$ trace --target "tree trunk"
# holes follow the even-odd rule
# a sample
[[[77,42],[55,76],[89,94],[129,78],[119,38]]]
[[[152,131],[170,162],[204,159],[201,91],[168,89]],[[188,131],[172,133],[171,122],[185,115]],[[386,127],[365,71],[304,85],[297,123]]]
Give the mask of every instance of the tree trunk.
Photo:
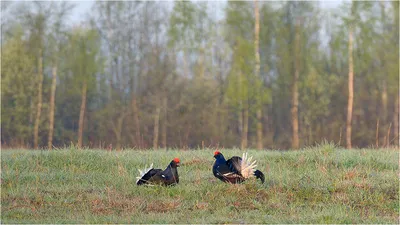
[[[292,120],[292,148],[294,149],[298,149],[299,147],[298,127],[298,87],[297,82],[299,74],[298,70],[296,69],[294,77],[295,78],[294,81],[292,89],[292,106],[291,110]]]
[[[399,128],[399,106],[400,108],[399,101],[399,93],[396,94],[395,106],[394,119],[393,117],[394,123],[394,135],[395,139],[394,144],[395,145],[399,146],[400,145]]]
[[[135,94],[133,94],[132,101],[132,107],[135,131],[135,146],[140,148],[142,147],[141,142],[140,127],[139,116],[139,112],[137,104],[137,99]]]
[[[86,81],[85,80],[82,87],[81,99],[81,103],[79,120],[78,137],[78,142],[77,147],[80,148],[82,147],[82,140],[84,120],[84,116],[86,104],[87,85]]]
[[[383,78],[383,85],[382,90],[383,88],[381,95],[382,104],[382,108],[383,114],[382,112],[383,125],[387,124],[387,110],[388,100],[387,85],[386,78]]]
[[[376,148],[379,148],[379,118],[377,119],[376,128],[375,143]]]
[[[40,49],[39,52],[38,72],[38,84],[37,88],[38,94],[37,98],[38,98],[37,106],[37,110],[34,128],[34,148],[36,149],[38,148],[39,128],[41,114],[42,102],[42,93],[43,73],[43,64],[42,49]]]
[[[397,91],[395,94],[395,101],[394,106],[395,106],[393,118],[394,128],[395,141],[394,142],[395,145],[400,146],[399,127],[399,116],[400,98],[399,100],[400,94],[398,88]],[[392,8],[395,10],[393,10],[394,16],[393,15],[395,27],[398,28],[399,26],[399,1],[393,1],[392,4],[393,4]],[[395,50],[399,48],[399,42],[396,42],[395,46]],[[395,39],[399,40],[398,39],[398,37],[399,33],[397,32],[395,32]]]
[[[349,32],[349,36],[348,55],[349,64],[348,85],[348,103],[347,112],[346,133],[346,146],[348,149],[352,148],[351,138],[352,122],[353,99],[353,70],[353,54],[352,56],[353,50],[353,32],[352,27],[350,27]]]
[[[52,149],[53,143],[52,145],[54,126],[54,120],[55,102],[56,83],[57,77],[57,65],[55,64],[52,69],[52,81],[50,97],[50,102],[49,121],[49,125],[48,144],[48,149]]]
[[[184,71],[184,76],[185,78],[189,78],[189,62],[188,62],[189,60],[187,51],[185,48],[184,53],[183,61]]]
[[[162,147],[166,149],[167,147],[167,104],[168,100],[166,96],[166,94],[163,99],[163,121],[161,130],[162,132],[161,136],[162,142]]]
[[[160,108],[157,104],[156,109],[156,111],[154,117],[154,124],[153,141],[153,149],[158,149],[158,144],[159,128],[159,120],[160,112]]]
[[[388,101],[387,82],[387,76],[385,75],[382,78],[382,91],[381,95],[382,105],[382,116],[383,125],[384,127],[387,123],[388,117],[388,109],[387,111]],[[379,55],[381,62],[381,69],[384,75],[385,74],[387,74],[387,71],[385,67],[385,53],[384,48],[382,48]],[[378,3],[380,3],[381,11],[381,21],[386,22],[385,3],[382,1]],[[383,32],[383,33],[388,32],[384,23]]]
[[[121,128],[117,134],[116,132],[116,149],[117,151],[121,150],[121,134],[122,130]]]
[[[248,140],[248,119],[249,113],[247,104],[245,104],[245,106],[243,110],[243,125],[242,134],[241,149],[243,149],[243,150],[247,148]]]
[[[241,143],[240,141],[240,144],[242,150],[243,148],[243,137],[242,139],[243,135],[243,109],[240,109],[238,113],[238,129],[240,136]]]
[[[263,150],[263,138],[262,129],[263,131],[262,124],[262,112],[261,108],[259,109],[258,109],[256,114],[257,118],[257,127],[256,125],[257,133],[257,149],[261,150],[262,148]]]
[[[191,123],[190,123],[186,126],[184,136],[184,147],[183,145],[184,149],[190,148],[189,147],[189,137],[191,130]]]
[[[259,43],[259,32],[260,28],[259,21],[259,15],[258,0],[254,0],[255,5],[254,9],[255,19],[255,39],[254,43],[255,49],[255,71],[256,77],[260,77],[260,64]],[[257,121],[256,125],[257,137],[257,149],[262,149],[263,147],[262,123],[262,111],[260,97],[258,97],[257,111],[256,113]],[[261,84],[259,92],[260,91],[261,92],[262,85]]]
[[[199,64],[200,68],[198,69],[200,69],[199,74],[201,79],[205,78],[204,77],[205,71],[205,52],[204,48],[201,48],[200,51],[200,57]]]
[[[33,98],[30,98],[30,108],[29,123],[29,127],[32,127],[34,115],[35,114],[34,109],[35,111],[34,102]]]
[[[123,127],[123,123],[126,116],[128,115],[127,110],[123,109],[122,108],[122,112],[119,118],[117,118],[117,122],[116,127],[114,123],[112,123],[112,124],[116,139],[116,150],[120,150],[121,148],[122,133]]]
[[[291,109],[292,123],[292,148],[294,149],[298,149],[299,147],[298,120],[298,91],[299,67],[299,59],[300,39],[299,26],[300,26],[299,22],[297,22],[296,27],[294,53],[295,69],[292,88],[292,105]]]

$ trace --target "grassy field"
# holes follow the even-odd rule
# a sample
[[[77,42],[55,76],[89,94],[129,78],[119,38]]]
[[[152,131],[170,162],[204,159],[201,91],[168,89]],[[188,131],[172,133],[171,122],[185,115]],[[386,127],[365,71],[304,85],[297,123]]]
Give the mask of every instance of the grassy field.
[[[297,151],[266,151],[248,150],[258,161],[258,169],[262,170],[266,176],[266,183],[261,185],[259,181],[250,180],[240,185],[233,185],[222,183],[213,176],[211,169],[214,159],[212,150],[203,150],[181,151],[176,150],[144,151],[125,150],[120,152],[110,152],[99,150],[83,150],[67,149],[52,151],[4,150],[1,153],[1,223],[202,223],[399,223],[399,158],[398,151],[393,149],[369,150],[349,150],[337,149],[331,145],[323,145],[318,147]],[[173,187],[144,187],[135,185],[138,169],[153,162],[155,167],[164,169],[174,157],[180,157],[182,166],[178,168],[181,183]],[[240,150],[225,150],[220,151],[227,157],[241,154]]]

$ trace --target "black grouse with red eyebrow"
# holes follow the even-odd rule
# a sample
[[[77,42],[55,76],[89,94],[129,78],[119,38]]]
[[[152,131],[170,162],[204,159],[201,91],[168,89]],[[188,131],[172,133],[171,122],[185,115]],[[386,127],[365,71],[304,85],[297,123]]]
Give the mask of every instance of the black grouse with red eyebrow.
[[[224,182],[233,183],[240,183],[253,176],[261,180],[263,184],[265,180],[264,174],[260,171],[255,169],[256,166],[255,161],[251,161],[252,157],[248,158],[247,153],[243,153],[243,158],[236,156],[234,156],[226,161],[225,157],[218,150],[214,154],[214,158],[217,158],[213,166],[213,172],[214,176]]]
[[[173,185],[179,183],[179,177],[177,169],[179,166],[180,161],[179,158],[174,158],[170,163],[165,170],[159,169],[155,169],[153,168],[153,164],[151,164],[149,168],[145,168],[144,170],[139,170],[140,174],[137,178],[136,184],[139,185]]]

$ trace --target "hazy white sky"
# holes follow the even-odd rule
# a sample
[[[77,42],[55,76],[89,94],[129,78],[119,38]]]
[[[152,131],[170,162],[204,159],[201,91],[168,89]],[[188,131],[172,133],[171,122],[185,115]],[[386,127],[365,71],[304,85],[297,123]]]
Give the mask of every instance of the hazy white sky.
[[[72,23],[76,23],[81,21],[85,19],[87,14],[91,9],[94,2],[94,0],[82,0],[80,1],[73,1],[76,5],[76,6],[70,18]]]
[[[87,13],[90,11],[92,6],[95,1],[96,0],[75,0],[72,2],[75,2],[76,6],[70,18],[71,18],[71,23],[78,23],[86,18]],[[341,3],[346,0],[321,0],[321,6],[325,8],[329,8],[338,6]],[[212,0],[208,0],[211,1],[212,3]]]

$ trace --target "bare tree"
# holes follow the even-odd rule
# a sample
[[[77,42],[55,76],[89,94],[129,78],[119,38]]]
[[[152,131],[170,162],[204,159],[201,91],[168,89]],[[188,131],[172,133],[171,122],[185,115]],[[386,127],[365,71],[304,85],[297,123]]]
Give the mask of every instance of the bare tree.
[[[43,75],[43,50],[41,47],[39,50],[38,56],[39,54],[38,65],[38,72],[37,77],[38,75],[37,86],[37,96],[36,115],[34,129],[34,148],[37,149],[38,147],[38,139],[40,119],[41,115],[42,105],[42,95]]]
[[[255,39],[254,43],[255,53],[255,73],[258,78],[260,75],[260,60],[259,47],[260,27],[260,18],[259,13],[258,0],[254,0],[255,27]],[[257,133],[257,149],[262,149],[263,147],[263,138],[262,129],[263,131],[262,124],[262,111],[261,104],[258,104],[257,107],[256,118],[257,116],[257,123],[256,127]]]
[[[63,35],[64,21],[68,13],[72,10],[75,5],[67,2],[62,2],[59,4],[54,4],[55,16],[50,36],[50,43],[52,51],[52,77],[51,86],[50,97],[49,122],[48,145],[48,149],[52,149],[53,145],[54,122],[55,106],[55,96],[57,84],[57,78],[59,59],[58,59],[61,55],[62,50],[65,43],[62,42]]]
[[[395,109],[393,117],[394,123],[394,134],[395,142],[394,144],[398,146],[400,145],[399,128],[399,106],[400,108],[399,99],[399,94],[396,95],[395,104]]]
[[[349,66],[348,81],[348,103],[347,110],[346,131],[346,146],[348,149],[352,148],[351,138],[352,122],[353,99],[353,91],[354,93],[353,86],[353,81],[354,77],[353,72],[353,28],[352,25],[349,29],[349,33],[348,52],[348,62]]]
[[[159,122],[160,112],[160,108],[157,104],[154,116],[154,125],[153,142],[153,149],[158,149],[158,144],[159,128]]]
[[[54,120],[55,102],[55,93],[56,89],[57,73],[57,63],[55,62],[52,69],[52,80],[50,96],[50,101],[49,120],[49,124],[48,143],[48,149],[52,149],[53,132],[54,128]]]
[[[292,87],[292,106],[291,110],[292,122],[292,148],[294,149],[298,149],[299,147],[299,136],[298,123],[299,125],[298,118],[298,107],[299,101],[298,84],[299,76],[300,64],[299,60],[300,54],[300,24],[299,19],[296,23],[295,31],[294,56],[295,65],[294,66],[295,68]]]
[[[243,114],[243,123],[241,145],[241,149],[246,149],[248,144],[248,126],[249,114],[249,110],[247,102],[247,100],[243,100],[245,101],[244,105]]]
[[[80,109],[79,120],[78,127],[79,125],[78,132],[78,140],[77,147],[80,148],[82,147],[82,141],[84,122],[85,111],[86,105],[87,87],[87,83],[88,82],[84,81],[82,86],[81,95],[81,104]]]
[[[163,115],[161,131],[161,136],[162,146],[163,148],[167,148],[167,115],[168,99],[165,92],[163,99],[163,106],[162,104],[163,110]]]

